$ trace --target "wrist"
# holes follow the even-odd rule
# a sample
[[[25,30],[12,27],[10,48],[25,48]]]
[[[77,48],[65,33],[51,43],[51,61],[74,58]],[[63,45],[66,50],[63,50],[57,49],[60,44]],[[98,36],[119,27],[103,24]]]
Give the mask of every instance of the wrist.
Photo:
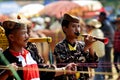
[[[84,52],[87,52],[88,51],[88,47],[85,46],[84,48]]]

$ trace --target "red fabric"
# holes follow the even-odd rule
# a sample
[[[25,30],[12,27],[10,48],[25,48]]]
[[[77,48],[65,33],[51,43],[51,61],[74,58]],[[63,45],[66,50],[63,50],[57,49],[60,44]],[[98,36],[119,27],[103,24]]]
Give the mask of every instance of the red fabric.
[[[22,61],[24,62],[25,59],[25,63],[22,63],[22,67],[23,65],[24,64],[23,70],[23,74],[24,80],[29,80],[33,79],[38,78],[40,77],[39,73],[39,69],[37,65],[37,62],[36,64],[32,57],[32,56],[28,54],[30,54],[29,51],[28,52],[25,48],[22,53],[16,52],[12,50],[9,51],[13,54],[11,55],[15,55],[14,56],[19,58],[19,56],[22,56]],[[29,58],[29,59],[28,60],[28,58]]]
[[[39,78],[38,67],[36,64],[31,64],[33,65],[25,65],[27,66],[23,67],[24,73],[23,77],[24,75],[24,80],[30,80],[34,78]]]
[[[114,50],[118,52],[120,52],[120,31],[116,31],[115,33],[114,40]]]

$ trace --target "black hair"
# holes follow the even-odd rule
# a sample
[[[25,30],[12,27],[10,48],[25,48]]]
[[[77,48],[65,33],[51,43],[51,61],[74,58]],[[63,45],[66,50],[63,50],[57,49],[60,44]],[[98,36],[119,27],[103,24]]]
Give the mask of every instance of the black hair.
[[[68,26],[70,22],[66,20],[62,20],[61,24],[63,28],[64,27],[68,28]]]
[[[106,17],[107,16],[105,12],[100,12],[99,16],[103,16]]]
[[[14,22],[14,23],[6,21],[2,23],[2,26],[5,30],[5,35],[7,36],[12,33],[18,30],[24,26],[26,25],[22,23],[20,23]]]

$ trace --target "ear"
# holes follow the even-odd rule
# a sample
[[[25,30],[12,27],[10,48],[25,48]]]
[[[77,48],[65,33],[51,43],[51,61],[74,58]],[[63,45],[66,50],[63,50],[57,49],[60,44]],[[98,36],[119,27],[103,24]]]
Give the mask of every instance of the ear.
[[[64,25],[62,28],[64,33],[66,33],[66,27]]]
[[[14,41],[14,35],[10,34],[9,33],[8,38],[10,41]]]

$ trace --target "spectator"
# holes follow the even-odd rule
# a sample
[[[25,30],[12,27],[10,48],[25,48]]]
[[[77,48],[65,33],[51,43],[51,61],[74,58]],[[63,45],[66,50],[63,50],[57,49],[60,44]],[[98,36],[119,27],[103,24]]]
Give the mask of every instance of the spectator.
[[[101,12],[98,17],[98,21],[103,25],[99,28],[103,31],[104,35],[105,38],[106,36],[109,40],[108,44],[105,45],[105,56],[101,58],[101,61],[100,61],[102,64],[102,69],[100,70],[98,69],[97,71],[105,72],[109,72],[112,73],[112,69],[111,56],[111,51],[113,47],[113,40],[114,34],[114,30],[111,24],[111,23],[107,18],[107,16],[105,12]],[[96,80],[100,79],[104,80],[105,79],[105,75],[101,74],[102,75],[98,75],[100,76],[95,79]],[[112,75],[109,75],[108,77],[109,79],[112,78]]]
[[[96,19],[90,19],[86,24],[87,33],[98,38],[104,38],[104,34],[101,29],[98,29],[101,27],[101,23]],[[100,64],[101,56],[102,58],[105,54],[105,47],[104,43],[100,41],[95,41],[97,42],[93,43],[92,47],[95,52],[96,52],[98,57],[99,57],[99,61],[97,69],[98,68],[102,68],[101,63]],[[94,74],[91,74],[91,78],[93,78]],[[90,67],[90,71],[93,71],[91,69]],[[94,75],[97,76],[97,74]],[[95,68],[95,70],[96,70],[96,69]],[[100,78],[100,80],[101,80],[101,79]]]
[[[114,57],[114,61],[113,59],[115,67],[115,68],[117,72],[119,75],[118,80],[120,79],[120,70],[118,66],[119,66],[120,62],[120,46],[119,48],[120,42],[120,15],[118,15],[116,20],[115,21],[116,27],[114,37],[114,46],[113,47],[114,51],[113,55]]]

